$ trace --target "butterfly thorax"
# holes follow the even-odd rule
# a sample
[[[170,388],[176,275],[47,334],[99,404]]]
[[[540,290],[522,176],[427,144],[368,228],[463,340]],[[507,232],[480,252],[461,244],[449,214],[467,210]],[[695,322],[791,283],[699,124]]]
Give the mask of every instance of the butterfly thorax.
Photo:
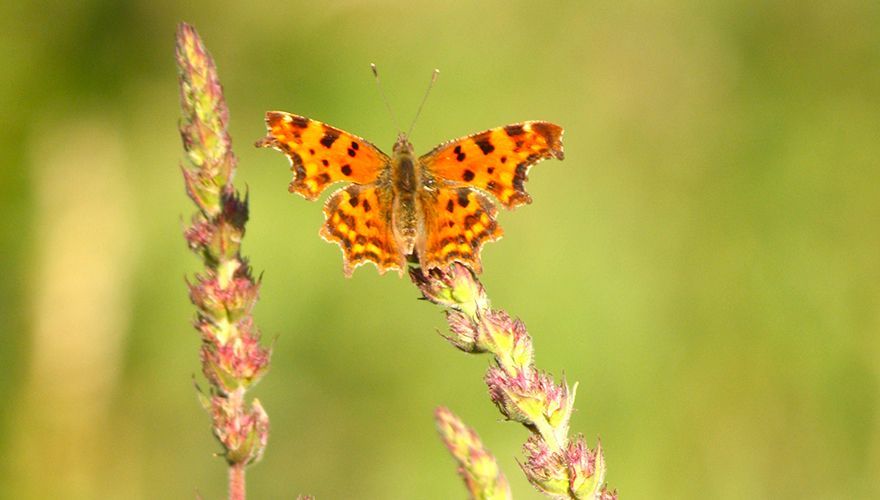
[[[393,153],[391,161],[391,180],[393,195],[392,226],[394,234],[401,247],[402,252],[406,255],[412,254],[415,248],[417,236],[420,232],[420,227],[423,223],[421,215],[421,203],[417,195],[423,187],[423,174],[412,146],[405,134],[401,133],[393,148]]]

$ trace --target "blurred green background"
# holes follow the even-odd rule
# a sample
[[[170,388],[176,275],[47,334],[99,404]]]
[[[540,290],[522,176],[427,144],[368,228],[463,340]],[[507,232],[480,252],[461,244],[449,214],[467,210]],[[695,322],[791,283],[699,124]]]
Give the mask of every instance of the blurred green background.
[[[321,206],[287,193],[288,163],[280,153],[251,147],[264,132],[262,114],[273,108],[303,114],[353,132],[388,150],[397,134],[367,68],[375,61],[400,121],[409,122],[435,66],[442,73],[412,138],[421,153],[443,140],[524,119],[546,119],[565,125],[566,160],[536,166],[528,185],[534,204],[501,216],[506,238],[484,248],[484,281],[495,304],[524,319],[534,338],[539,366],[580,384],[572,430],[603,439],[610,483],[629,499],[880,498],[880,2],[757,1],[416,2],[124,2],[6,2],[0,9],[0,147],[1,365],[8,370],[0,377],[0,498],[217,498],[225,496],[225,470],[190,381],[200,368],[184,278],[199,268],[180,234],[193,209],[182,188],[173,38],[177,21],[193,22],[216,59],[230,106],[232,136],[240,162],[238,185],[251,189],[251,218],[244,248],[256,271],[266,273],[256,317],[267,341],[276,340],[271,371],[256,390],[274,425],[265,460],[248,473],[252,498],[290,498],[300,491],[324,498],[462,498],[466,493],[433,429],[432,409],[444,403],[475,427],[506,471],[517,498],[538,498],[515,464],[527,431],[500,420],[481,380],[489,359],[458,353],[435,333],[445,327],[439,309],[420,301],[410,281],[362,268],[345,280],[338,249],[320,240]]]

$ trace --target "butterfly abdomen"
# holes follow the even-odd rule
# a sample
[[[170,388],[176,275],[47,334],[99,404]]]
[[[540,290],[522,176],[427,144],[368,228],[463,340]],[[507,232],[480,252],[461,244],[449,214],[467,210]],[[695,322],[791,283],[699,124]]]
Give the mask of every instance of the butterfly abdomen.
[[[416,169],[416,160],[413,154],[411,145],[407,142],[401,144],[400,140],[395,147],[392,162],[392,188],[394,200],[392,214],[394,234],[403,253],[408,255],[413,253],[418,235],[420,210],[419,203],[416,195],[421,186],[420,176]]]

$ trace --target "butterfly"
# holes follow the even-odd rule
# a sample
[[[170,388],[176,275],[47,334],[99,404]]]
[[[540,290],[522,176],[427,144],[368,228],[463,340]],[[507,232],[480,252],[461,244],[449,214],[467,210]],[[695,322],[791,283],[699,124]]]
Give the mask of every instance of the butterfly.
[[[563,159],[562,127],[545,121],[530,121],[494,128],[441,144],[426,154],[417,157],[406,133],[400,132],[390,157],[364,139],[318,121],[285,112],[271,111],[266,113],[267,134],[255,146],[278,149],[289,158],[293,175],[289,190],[313,201],[330,185],[341,181],[349,184],[331,194],[324,207],[325,221],[319,233],[327,241],[336,243],[342,248],[344,275],[350,276],[355,268],[367,262],[374,263],[381,274],[394,269],[402,275],[408,259],[418,262],[423,269],[444,268],[456,260],[479,274],[482,270],[480,255],[483,243],[501,238],[503,232],[496,220],[496,207],[490,196],[510,210],[532,201],[524,186],[530,166],[549,158]]]

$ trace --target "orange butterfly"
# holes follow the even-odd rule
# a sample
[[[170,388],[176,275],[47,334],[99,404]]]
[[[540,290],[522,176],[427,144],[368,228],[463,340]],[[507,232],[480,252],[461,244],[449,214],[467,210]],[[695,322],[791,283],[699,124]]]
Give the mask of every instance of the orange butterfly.
[[[319,233],[326,241],[338,243],[343,252],[345,276],[350,276],[356,267],[369,261],[377,265],[380,274],[395,269],[402,275],[408,256],[413,256],[423,268],[445,267],[456,260],[481,273],[480,251],[485,242],[499,239],[503,233],[496,221],[496,206],[485,193],[490,193],[509,210],[532,201],[524,187],[529,167],[546,158],[563,159],[562,127],[548,122],[531,121],[495,128],[442,144],[418,158],[405,133],[400,133],[389,157],[366,140],[317,121],[284,112],[271,111],[266,114],[268,135],[256,143],[257,147],[273,147],[289,157],[294,175],[289,190],[313,201],[330,185],[336,182],[350,183],[331,195],[324,207],[325,222]]]

